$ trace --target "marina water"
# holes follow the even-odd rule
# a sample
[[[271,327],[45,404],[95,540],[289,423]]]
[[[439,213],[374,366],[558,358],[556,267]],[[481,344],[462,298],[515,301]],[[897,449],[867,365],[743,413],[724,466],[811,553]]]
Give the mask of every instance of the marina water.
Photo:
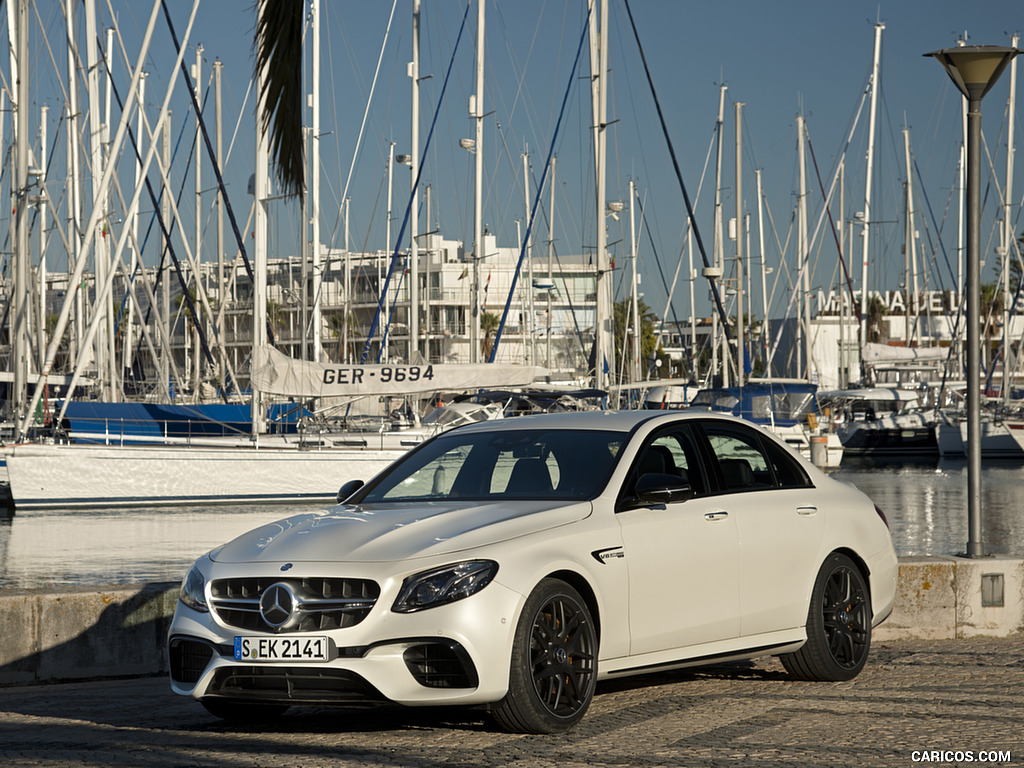
[[[86,509],[40,511],[0,518],[0,589],[103,585],[179,581],[195,557],[247,530],[298,512],[317,511],[325,506],[318,503],[223,505],[154,508]],[[967,536],[967,472],[964,460],[915,463],[847,462],[831,476],[864,490],[887,515],[898,555],[947,555],[965,552]],[[982,499],[985,552],[996,555],[1024,556],[1024,466],[1019,462],[987,461],[982,474]]]

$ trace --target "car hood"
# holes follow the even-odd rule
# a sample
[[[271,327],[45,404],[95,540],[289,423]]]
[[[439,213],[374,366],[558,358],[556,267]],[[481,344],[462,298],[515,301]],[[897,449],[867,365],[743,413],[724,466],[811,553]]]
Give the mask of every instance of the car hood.
[[[404,504],[338,506],[321,513],[297,515],[255,529],[235,539],[212,553],[212,560],[225,563],[291,561],[348,561],[379,562],[446,554],[496,543],[572,523],[587,517],[593,508],[590,502],[517,501],[504,503],[480,503],[424,502]]]

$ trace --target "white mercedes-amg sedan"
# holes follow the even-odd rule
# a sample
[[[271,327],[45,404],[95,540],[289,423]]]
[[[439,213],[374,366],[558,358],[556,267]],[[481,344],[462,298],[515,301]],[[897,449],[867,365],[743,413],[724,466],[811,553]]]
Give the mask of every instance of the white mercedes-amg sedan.
[[[734,418],[707,413],[632,411],[528,416],[469,425],[428,440],[368,482],[345,484],[340,505],[260,527],[200,557],[185,576],[168,638],[172,689],[199,700],[213,715],[234,719],[275,717],[291,705],[459,705],[487,707],[501,726],[519,732],[557,732],[583,718],[600,680],[714,662],[777,655],[792,676],[806,680],[839,681],[857,676],[868,658],[872,629],[892,612],[898,565],[884,515],[865,495],[814,468],[766,430]]]

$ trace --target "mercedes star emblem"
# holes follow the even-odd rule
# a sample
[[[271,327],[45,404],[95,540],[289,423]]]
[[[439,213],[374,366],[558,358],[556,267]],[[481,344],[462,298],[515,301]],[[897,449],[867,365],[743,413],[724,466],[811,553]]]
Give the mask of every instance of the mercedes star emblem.
[[[283,583],[275,583],[265,590],[260,599],[260,612],[265,622],[272,627],[277,628],[282,627],[289,622],[293,615],[296,604],[295,596],[290,585]]]

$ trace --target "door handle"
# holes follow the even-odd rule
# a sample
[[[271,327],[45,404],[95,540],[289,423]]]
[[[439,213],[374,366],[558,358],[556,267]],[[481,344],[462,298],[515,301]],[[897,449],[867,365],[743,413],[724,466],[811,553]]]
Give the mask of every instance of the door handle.
[[[718,511],[710,512],[704,514],[705,519],[713,522],[726,519],[729,513],[723,510]]]
[[[804,516],[811,516],[815,515],[818,511],[816,507],[812,506],[797,507],[797,514]]]

